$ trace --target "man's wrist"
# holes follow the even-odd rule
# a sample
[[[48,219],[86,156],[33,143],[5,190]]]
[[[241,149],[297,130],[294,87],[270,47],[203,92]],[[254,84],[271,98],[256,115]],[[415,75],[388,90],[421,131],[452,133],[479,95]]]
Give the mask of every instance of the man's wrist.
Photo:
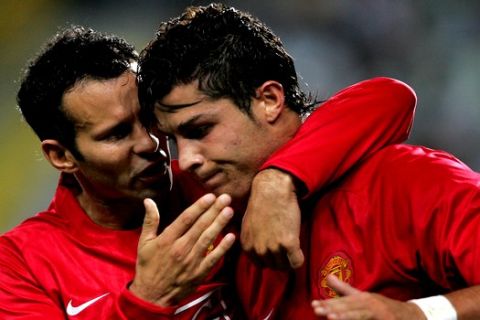
[[[441,295],[434,296],[420,299],[414,299],[407,301],[416,305],[421,309],[425,316],[427,320],[457,320],[457,313],[454,307],[451,303],[445,296]]]
[[[271,183],[275,185],[287,186],[288,190],[296,194],[299,199],[304,193],[306,189],[302,182],[293,175],[288,172],[282,170],[274,167],[269,167],[259,172],[254,179],[253,183]]]

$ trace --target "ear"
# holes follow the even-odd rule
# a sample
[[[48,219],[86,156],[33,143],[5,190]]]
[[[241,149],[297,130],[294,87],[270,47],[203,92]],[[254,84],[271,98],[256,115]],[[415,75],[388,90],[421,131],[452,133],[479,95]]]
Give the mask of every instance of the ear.
[[[257,94],[256,99],[263,104],[266,122],[272,123],[276,121],[281,114],[285,107],[285,96],[283,86],[277,81],[270,80],[263,83],[256,91]]]
[[[50,139],[42,141],[41,145],[43,153],[45,157],[50,163],[53,167],[60,171],[68,173],[72,173],[78,170],[77,162],[75,158],[72,153],[56,140]]]

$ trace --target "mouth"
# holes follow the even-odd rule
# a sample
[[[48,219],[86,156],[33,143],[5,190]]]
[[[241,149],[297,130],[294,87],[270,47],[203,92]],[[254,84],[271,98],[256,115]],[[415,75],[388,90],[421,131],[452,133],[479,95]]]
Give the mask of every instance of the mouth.
[[[198,178],[201,183],[206,187],[212,190],[217,188],[221,186],[223,180],[221,171],[217,170],[213,171],[205,174],[197,175]]]
[[[159,161],[157,162],[152,164],[148,166],[140,172],[137,176],[138,179],[143,180],[157,180],[160,178],[164,177],[168,177],[168,171],[169,167],[166,161]]]

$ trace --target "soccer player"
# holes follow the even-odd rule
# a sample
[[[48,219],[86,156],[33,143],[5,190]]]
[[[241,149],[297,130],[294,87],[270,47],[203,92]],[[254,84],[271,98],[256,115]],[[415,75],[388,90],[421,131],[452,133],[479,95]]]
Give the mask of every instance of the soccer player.
[[[57,34],[30,64],[22,82],[17,99],[23,115],[39,137],[45,157],[61,174],[57,190],[49,208],[0,237],[0,319],[63,319],[67,318],[98,319],[183,319],[244,318],[230,285],[232,281],[223,257],[234,241],[234,236],[223,229],[233,215],[229,195],[206,195],[189,208],[182,210],[204,193],[190,175],[180,172],[176,160],[169,167],[169,155],[165,137],[152,135],[142,123],[135,79],[135,64],[137,57],[132,46],[115,36],[102,34],[82,27],[71,27]],[[385,81],[385,93],[362,90],[349,93],[349,98],[313,113],[292,141],[302,144],[305,153],[310,153],[325,171],[312,171],[318,186],[333,179],[363,157],[387,144],[405,140],[408,134],[414,108],[414,95],[409,89],[400,90],[400,98],[392,94],[402,85],[393,81]],[[290,202],[296,200],[290,176],[278,170],[270,169],[258,173],[268,190],[252,190],[252,194],[263,201],[256,207],[266,206],[274,213],[293,206]],[[328,133],[345,130],[345,145],[329,144]],[[289,159],[290,146],[276,156],[279,163]],[[160,222],[154,202],[143,198],[151,198],[158,202],[162,213]],[[349,119],[342,118],[345,113],[355,115]],[[290,195],[282,198],[282,192]],[[317,153],[324,148],[329,151]]]
[[[300,229],[300,244],[306,260],[300,268],[284,272],[263,268],[243,254],[239,258],[236,271],[238,291],[249,319],[310,319],[320,315],[336,319],[457,319],[480,318],[479,287],[480,277],[475,270],[480,252],[477,242],[480,232],[480,177],[456,158],[444,152],[412,145],[393,145],[376,152],[357,164],[327,188],[312,190],[301,203],[302,225],[291,223],[289,228]],[[180,169],[193,173],[207,189],[217,194],[232,194],[234,207],[240,213],[247,204],[247,198],[255,172],[270,164],[266,159],[294,137],[301,124],[301,112],[308,106],[299,90],[293,61],[272,31],[256,18],[236,9],[217,4],[204,7],[190,7],[180,16],[160,25],[155,38],[140,56],[139,95],[142,107],[154,110],[161,130],[175,138],[178,148]],[[309,156],[294,148],[289,152],[297,156],[273,166],[294,174],[306,187],[311,184],[311,177],[303,173],[320,165]],[[386,79],[375,79],[357,84],[339,93],[318,108],[324,108],[350,98],[352,92],[385,90]],[[328,136],[334,144],[343,144],[342,131]],[[315,303],[313,310],[310,302],[340,296],[344,297]],[[397,96],[406,95],[407,88],[399,86]],[[259,224],[259,228],[267,229],[268,224]]]

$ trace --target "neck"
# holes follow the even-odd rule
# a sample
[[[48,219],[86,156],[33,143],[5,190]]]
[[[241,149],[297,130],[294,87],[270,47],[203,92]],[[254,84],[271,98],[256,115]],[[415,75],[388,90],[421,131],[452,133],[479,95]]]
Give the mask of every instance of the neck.
[[[99,199],[84,191],[82,191],[76,196],[81,206],[89,217],[97,224],[107,228],[121,230],[133,229],[141,226],[142,224],[145,211],[142,200],[129,198],[109,199]]]

